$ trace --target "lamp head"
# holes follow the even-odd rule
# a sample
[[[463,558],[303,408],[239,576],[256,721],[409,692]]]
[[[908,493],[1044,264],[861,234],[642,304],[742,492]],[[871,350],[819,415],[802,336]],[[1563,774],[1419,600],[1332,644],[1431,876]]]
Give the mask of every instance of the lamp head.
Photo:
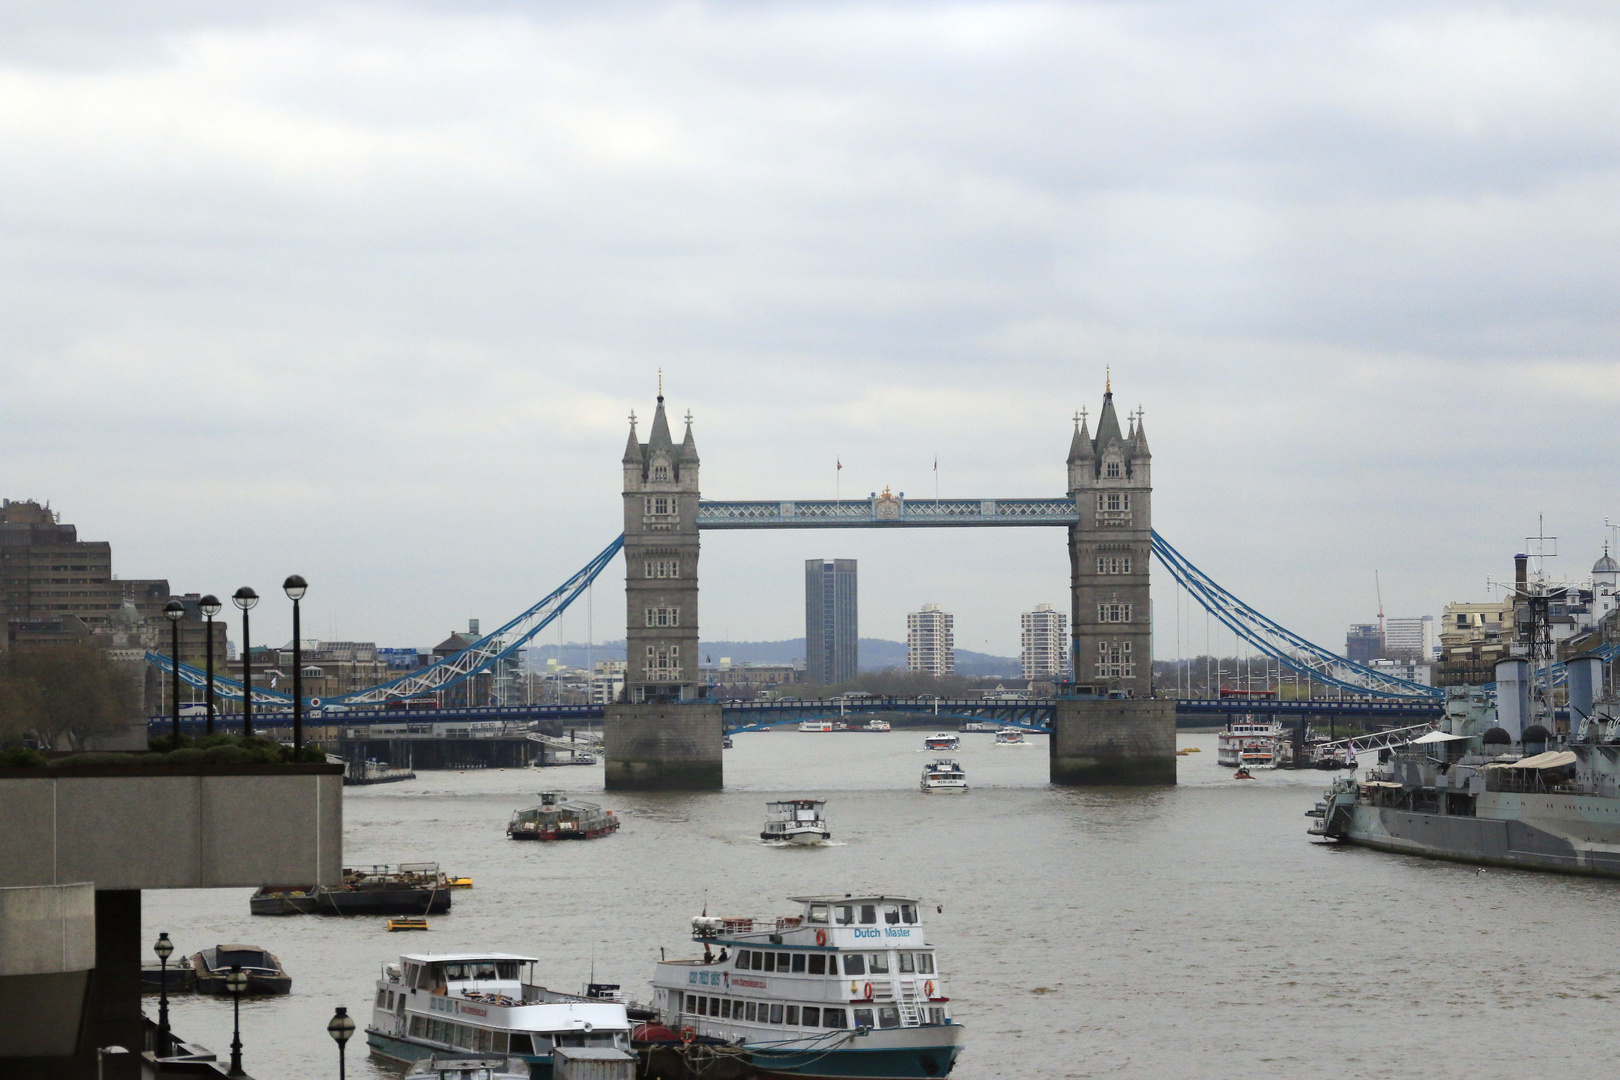
[[[236,606],[245,611],[250,609],[256,605],[259,599],[258,594],[250,587],[244,586],[235,591],[232,597],[233,602]]]
[[[222,607],[221,601],[211,593],[203,596],[199,603],[199,609],[205,616],[211,618],[219,613]]]
[[[171,599],[163,609],[164,616],[172,622],[177,622],[185,617],[185,608],[183,603],[176,599]]]
[[[347,1042],[355,1030],[356,1026],[355,1021],[348,1016],[346,1007],[335,1007],[335,1012],[327,1027],[328,1032],[335,1041],[341,1046]]]
[[[288,598],[296,602],[304,596],[307,590],[307,582],[302,576],[295,574],[286,578],[283,585],[284,590]]]
[[[174,947],[167,933],[162,932],[153,947],[153,952],[162,960],[166,961],[169,956],[173,953]]]
[[[245,991],[248,985],[248,975],[242,971],[240,965],[233,965],[225,979],[227,989],[233,994],[239,994]]]

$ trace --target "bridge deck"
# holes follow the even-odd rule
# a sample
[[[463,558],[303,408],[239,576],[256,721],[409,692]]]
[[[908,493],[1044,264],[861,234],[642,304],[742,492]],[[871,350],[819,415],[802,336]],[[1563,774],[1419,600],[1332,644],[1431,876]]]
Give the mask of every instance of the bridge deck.
[[[912,527],[1066,526],[1076,524],[1079,518],[1072,498],[1042,498],[915,500],[873,498],[862,500],[762,501],[701,501],[698,508],[698,529],[752,529],[871,527],[883,528]]]

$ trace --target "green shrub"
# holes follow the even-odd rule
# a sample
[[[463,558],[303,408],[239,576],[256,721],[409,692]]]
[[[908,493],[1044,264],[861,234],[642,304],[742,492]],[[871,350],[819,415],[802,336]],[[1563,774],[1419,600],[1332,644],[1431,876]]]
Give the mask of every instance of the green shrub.
[[[46,756],[35,750],[20,747],[0,750],[0,767],[9,768],[27,768],[43,766],[47,763]]]

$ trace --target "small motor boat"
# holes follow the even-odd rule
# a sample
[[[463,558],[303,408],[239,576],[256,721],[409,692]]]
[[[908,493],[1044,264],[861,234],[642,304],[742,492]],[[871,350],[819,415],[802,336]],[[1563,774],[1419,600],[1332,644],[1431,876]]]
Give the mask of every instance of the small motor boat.
[[[1255,776],[1245,767],[1240,767],[1233,773],[1233,779],[1240,780],[1253,780]]]
[[[242,944],[221,944],[194,954],[191,958],[197,992],[208,994],[227,994],[226,978],[234,967],[240,967],[248,978],[247,995],[286,994],[290,992],[291,980],[275,955],[257,946]]]
[[[760,835],[761,839],[767,841],[783,841],[795,845],[820,844],[830,839],[830,833],[823,816],[824,800],[798,799],[767,803],[768,818]]]

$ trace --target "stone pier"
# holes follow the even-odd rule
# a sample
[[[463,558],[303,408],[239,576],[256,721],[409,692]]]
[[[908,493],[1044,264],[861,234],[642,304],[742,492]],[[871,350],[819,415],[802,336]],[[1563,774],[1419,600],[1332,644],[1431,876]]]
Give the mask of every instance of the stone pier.
[[[1176,783],[1175,702],[1169,699],[1095,699],[1057,700],[1049,739],[1051,784],[1081,786],[1172,785]]]
[[[605,785],[608,790],[720,790],[723,786],[723,736],[721,706],[715,703],[670,704],[613,705],[606,707],[604,725]]]

